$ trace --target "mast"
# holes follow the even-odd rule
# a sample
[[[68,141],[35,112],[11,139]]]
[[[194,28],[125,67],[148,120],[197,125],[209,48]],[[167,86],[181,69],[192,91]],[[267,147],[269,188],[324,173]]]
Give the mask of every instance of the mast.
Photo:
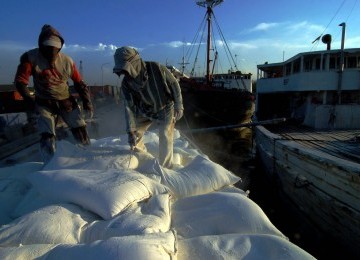
[[[211,72],[210,74],[211,62],[210,54],[211,48],[211,21],[212,15],[213,13],[212,8],[222,3],[224,1],[222,0],[203,0],[201,1],[197,1],[196,4],[203,7],[207,8],[206,16],[207,14],[207,38],[206,65],[206,81],[207,85],[211,85]]]
[[[207,26],[208,24],[207,31],[207,50],[206,69],[206,81],[207,85],[210,85],[211,80],[210,69],[210,65],[211,61],[210,57],[211,41],[211,20],[212,8],[208,6],[207,9]]]
[[[342,27],[342,31],[341,48],[340,66],[338,82],[338,104],[341,104],[341,98],[342,80],[344,68],[344,51],[345,35],[345,31],[346,25],[344,22],[338,25]]]

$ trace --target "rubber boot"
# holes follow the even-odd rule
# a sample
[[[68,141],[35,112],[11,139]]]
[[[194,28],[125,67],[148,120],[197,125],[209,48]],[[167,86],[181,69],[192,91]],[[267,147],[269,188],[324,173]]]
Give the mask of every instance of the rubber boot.
[[[77,142],[83,145],[90,145],[90,140],[87,131],[86,126],[81,126],[83,127],[72,128],[71,131],[74,137]]]
[[[56,149],[55,145],[56,143],[55,137],[53,134],[47,133],[43,133],[41,134],[40,145],[40,152],[43,162],[46,163],[50,161],[54,154]]]

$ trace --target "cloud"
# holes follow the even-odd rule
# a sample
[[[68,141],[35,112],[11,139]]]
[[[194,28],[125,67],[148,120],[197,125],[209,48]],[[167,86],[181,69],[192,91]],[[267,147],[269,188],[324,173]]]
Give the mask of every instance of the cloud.
[[[281,24],[278,23],[261,23],[255,26],[255,27],[250,29],[249,31],[266,31],[272,28],[277,27]]]
[[[355,47],[360,45],[360,36],[357,36],[346,40],[345,45],[346,43],[346,47],[352,47],[356,48]]]
[[[187,43],[185,43],[181,41],[174,41],[166,43],[164,45],[174,48],[182,47]]]
[[[37,46],[27,46],[23,44],[17,43],[19,42],[7,41],[0,41],[0,50],[3,51],[25,51],[29,49],[35,48]]]
[[[73,52],[115,52],[115,51],[117,48],[117,46],[113,44],[109,44],[107,45],[102,43],[98,43],[100,44],[92,46],[90,45],[85,45],[73,44],[67,45],[65,44],[63,48],[65,50]]]
[[[301,21],[301,22],[290,24],[287,27],[286,25],[286,29],[289,33],[294,32],[304,31],[305,30],[307,32],[314,32],[319,33],[323,32],[325,28],[323,26],[315,24],[312,24],[307,21]]]
[[[242,42],[230,41],[229,44],[228,43],[230,49],[241,49],[250,50],[257,49],[258,47],[258,46],[251,42]]]
[[[188,46],[195,45],[189,42],[177,41],[169,41],[171,42],[166,42],[158,44],[149,44],[148,46],[152,47],[156,47],[163,46],[171,48],[181,48],[185,46]],[[198,44],[197,42],[196,46]]]

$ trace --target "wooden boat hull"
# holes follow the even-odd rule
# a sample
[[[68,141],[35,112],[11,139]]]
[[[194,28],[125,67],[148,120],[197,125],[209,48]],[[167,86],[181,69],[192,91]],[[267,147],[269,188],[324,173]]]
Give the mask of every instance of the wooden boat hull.
[[[185,120],[186,119],[188,126],[186,127],[195,128],[204,128],[239,124],[250,121],[253,114],[255,105],[253,96],[250,92],[237,90],[213,89],[200,89],[182,88],[182,93],[184,105]]]
[[[331,236],[357,256],[360,256],[360,183],[360,164],[352,161],[348,161],[302,145],[294,141],[286,140],[279,135],[273,133],[262,126],[257,126],[255,133],[257,151],[269,177],[277,184],[279,189],[283,195],[292,202],[301,213],[317,227]]]

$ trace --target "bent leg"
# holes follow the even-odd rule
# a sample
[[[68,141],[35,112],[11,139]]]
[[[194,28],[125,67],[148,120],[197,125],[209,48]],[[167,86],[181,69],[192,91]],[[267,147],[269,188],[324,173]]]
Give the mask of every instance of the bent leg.
[[[163,166],[169,168],[171,168],[173,164],[173,139],[175,123],[174,116],[173,118],[174,112],[173,107],[172,105],[168,105],[164,110],[162,115],[158,122],[159,124],[159,163]]]
[[[73,135],[75,140],[79,143],[83,145],[90,145],[90,140],[87,131],[86,126],[80,126],[82,127],[71,128],[71,131]]]
[[[76,108],[70,111],[61,111],[61,115],[64,121],[70,128],[74,138],[76,142],[85,145],[89,145],[90,143],[90,139],[86,128],[86,124],[83,118],[82,118],[80,109],[77,106]]]
[[[51,159],[55,152],[56,148],[55,122],[55,117],[57,116],[55,113],[51,112],[51,110],[46,107],[42,106],[37,106],[37,110],[39,114],[38,123],[38,129],[41,134],[40,145],[40,153],[43,161],[46,163]]]
[[[148,129],[151,126],[152,122],[150,119],[143,117],[138,117],[136,118],[137,132],[137,137],[138,139],[136,147],[137,148],[143,151],[146,151],[146,148],[144,142],[144,135],[145,133]]]
[[[53,134],[47,133],[41,133],[40,146],[40,151],[43,162],[46,163],[52,158],[54,154],[56,149],[55,142],[55,137]]]

